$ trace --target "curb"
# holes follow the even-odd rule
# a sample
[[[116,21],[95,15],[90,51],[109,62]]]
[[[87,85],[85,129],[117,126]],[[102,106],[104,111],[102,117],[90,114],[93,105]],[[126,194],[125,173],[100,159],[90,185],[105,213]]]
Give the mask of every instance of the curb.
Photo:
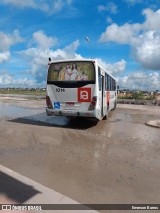
[[[160,120],[152,120],[144,123],[147,125],[153,127],[160,128]]]
[[[16,202],[17,205],[26,204],[35,206],[37,205],[41,205],[43,206],[52,204],[56,205],[56,204],[60,205],[61,203],[62,207],[66,204],[73,206],[78,204],[82,207],[86,204],[81,204],[78,202],[54,190],[49,188],[18,173],[0,164],[1,184],[2,182],[3,186],[1,189],[0,198],[0,205],[1,203],[2,205],[5,200],[5,205],[12,203],[13,205]],[[83,210],[74,210],[70,211],[69,209],[64,210],[58,209],[60,210],[52,210],[52,212],[57,213],[64,213],[68,212],[77,213],[82,213],[85,211]],[[99,212],[91,209],[87,209],[86,212],[89,213],[97,213]],[[43,212],[47,213],[49,211],[47,210],[43,210]],[[40,210],[35,211],[40,213],[42,211]]]

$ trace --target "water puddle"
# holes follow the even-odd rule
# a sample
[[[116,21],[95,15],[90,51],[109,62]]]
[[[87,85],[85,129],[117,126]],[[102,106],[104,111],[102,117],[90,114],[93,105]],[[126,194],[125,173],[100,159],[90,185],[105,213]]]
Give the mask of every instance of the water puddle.
[[[3,118],[13,119],[15,118],[27,116],[39,113],[40,112],[45,111],[41,109],[25,108],[21,107],[12,105],[12,104],[0,102],[0,117]]]
[[[68,117],[61,116],[63,117],[56,117],[52,116],[50,117],[46,115],[45,108],[27,108],[27,106],[25,107],[16,106],[9,103],[6,103],[0,102],[0,120],[12,120],[17,119],[25,121],[36,122],[47,123],[45,124],[60,126],[66,126],[69,121],[70,120],[66,118]]]

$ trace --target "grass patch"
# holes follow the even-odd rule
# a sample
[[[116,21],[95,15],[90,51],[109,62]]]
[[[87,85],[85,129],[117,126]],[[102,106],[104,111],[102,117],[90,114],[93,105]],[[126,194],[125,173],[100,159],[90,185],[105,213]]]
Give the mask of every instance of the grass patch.
[[[29,95],[40,96],[44,96],[46,95],[46,91],[45,90],[41,90],[31,89],[30,90],[26,89],[0,89],[0,94],[10,94],[25,95]]]

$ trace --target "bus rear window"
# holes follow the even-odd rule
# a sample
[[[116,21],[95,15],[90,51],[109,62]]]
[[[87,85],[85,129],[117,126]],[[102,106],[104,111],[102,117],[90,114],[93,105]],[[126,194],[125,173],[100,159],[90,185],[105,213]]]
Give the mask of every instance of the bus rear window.
[[[92,62],[82,61],[84,62],[76,61],[78,62],[73,61],[75,62],[66,62],[52,63],[49,68],[48,73],[48,81],[94,81],[95,79],[95,70],[94,65]]]

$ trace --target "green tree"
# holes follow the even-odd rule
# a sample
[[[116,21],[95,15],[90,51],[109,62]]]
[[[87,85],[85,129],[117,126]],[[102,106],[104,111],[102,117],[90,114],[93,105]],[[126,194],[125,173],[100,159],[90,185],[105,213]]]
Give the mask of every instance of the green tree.
[[[134,98],[132,99],[139,100],[143,100],[144,98],[143,92],[134,92],[132,97]]]

